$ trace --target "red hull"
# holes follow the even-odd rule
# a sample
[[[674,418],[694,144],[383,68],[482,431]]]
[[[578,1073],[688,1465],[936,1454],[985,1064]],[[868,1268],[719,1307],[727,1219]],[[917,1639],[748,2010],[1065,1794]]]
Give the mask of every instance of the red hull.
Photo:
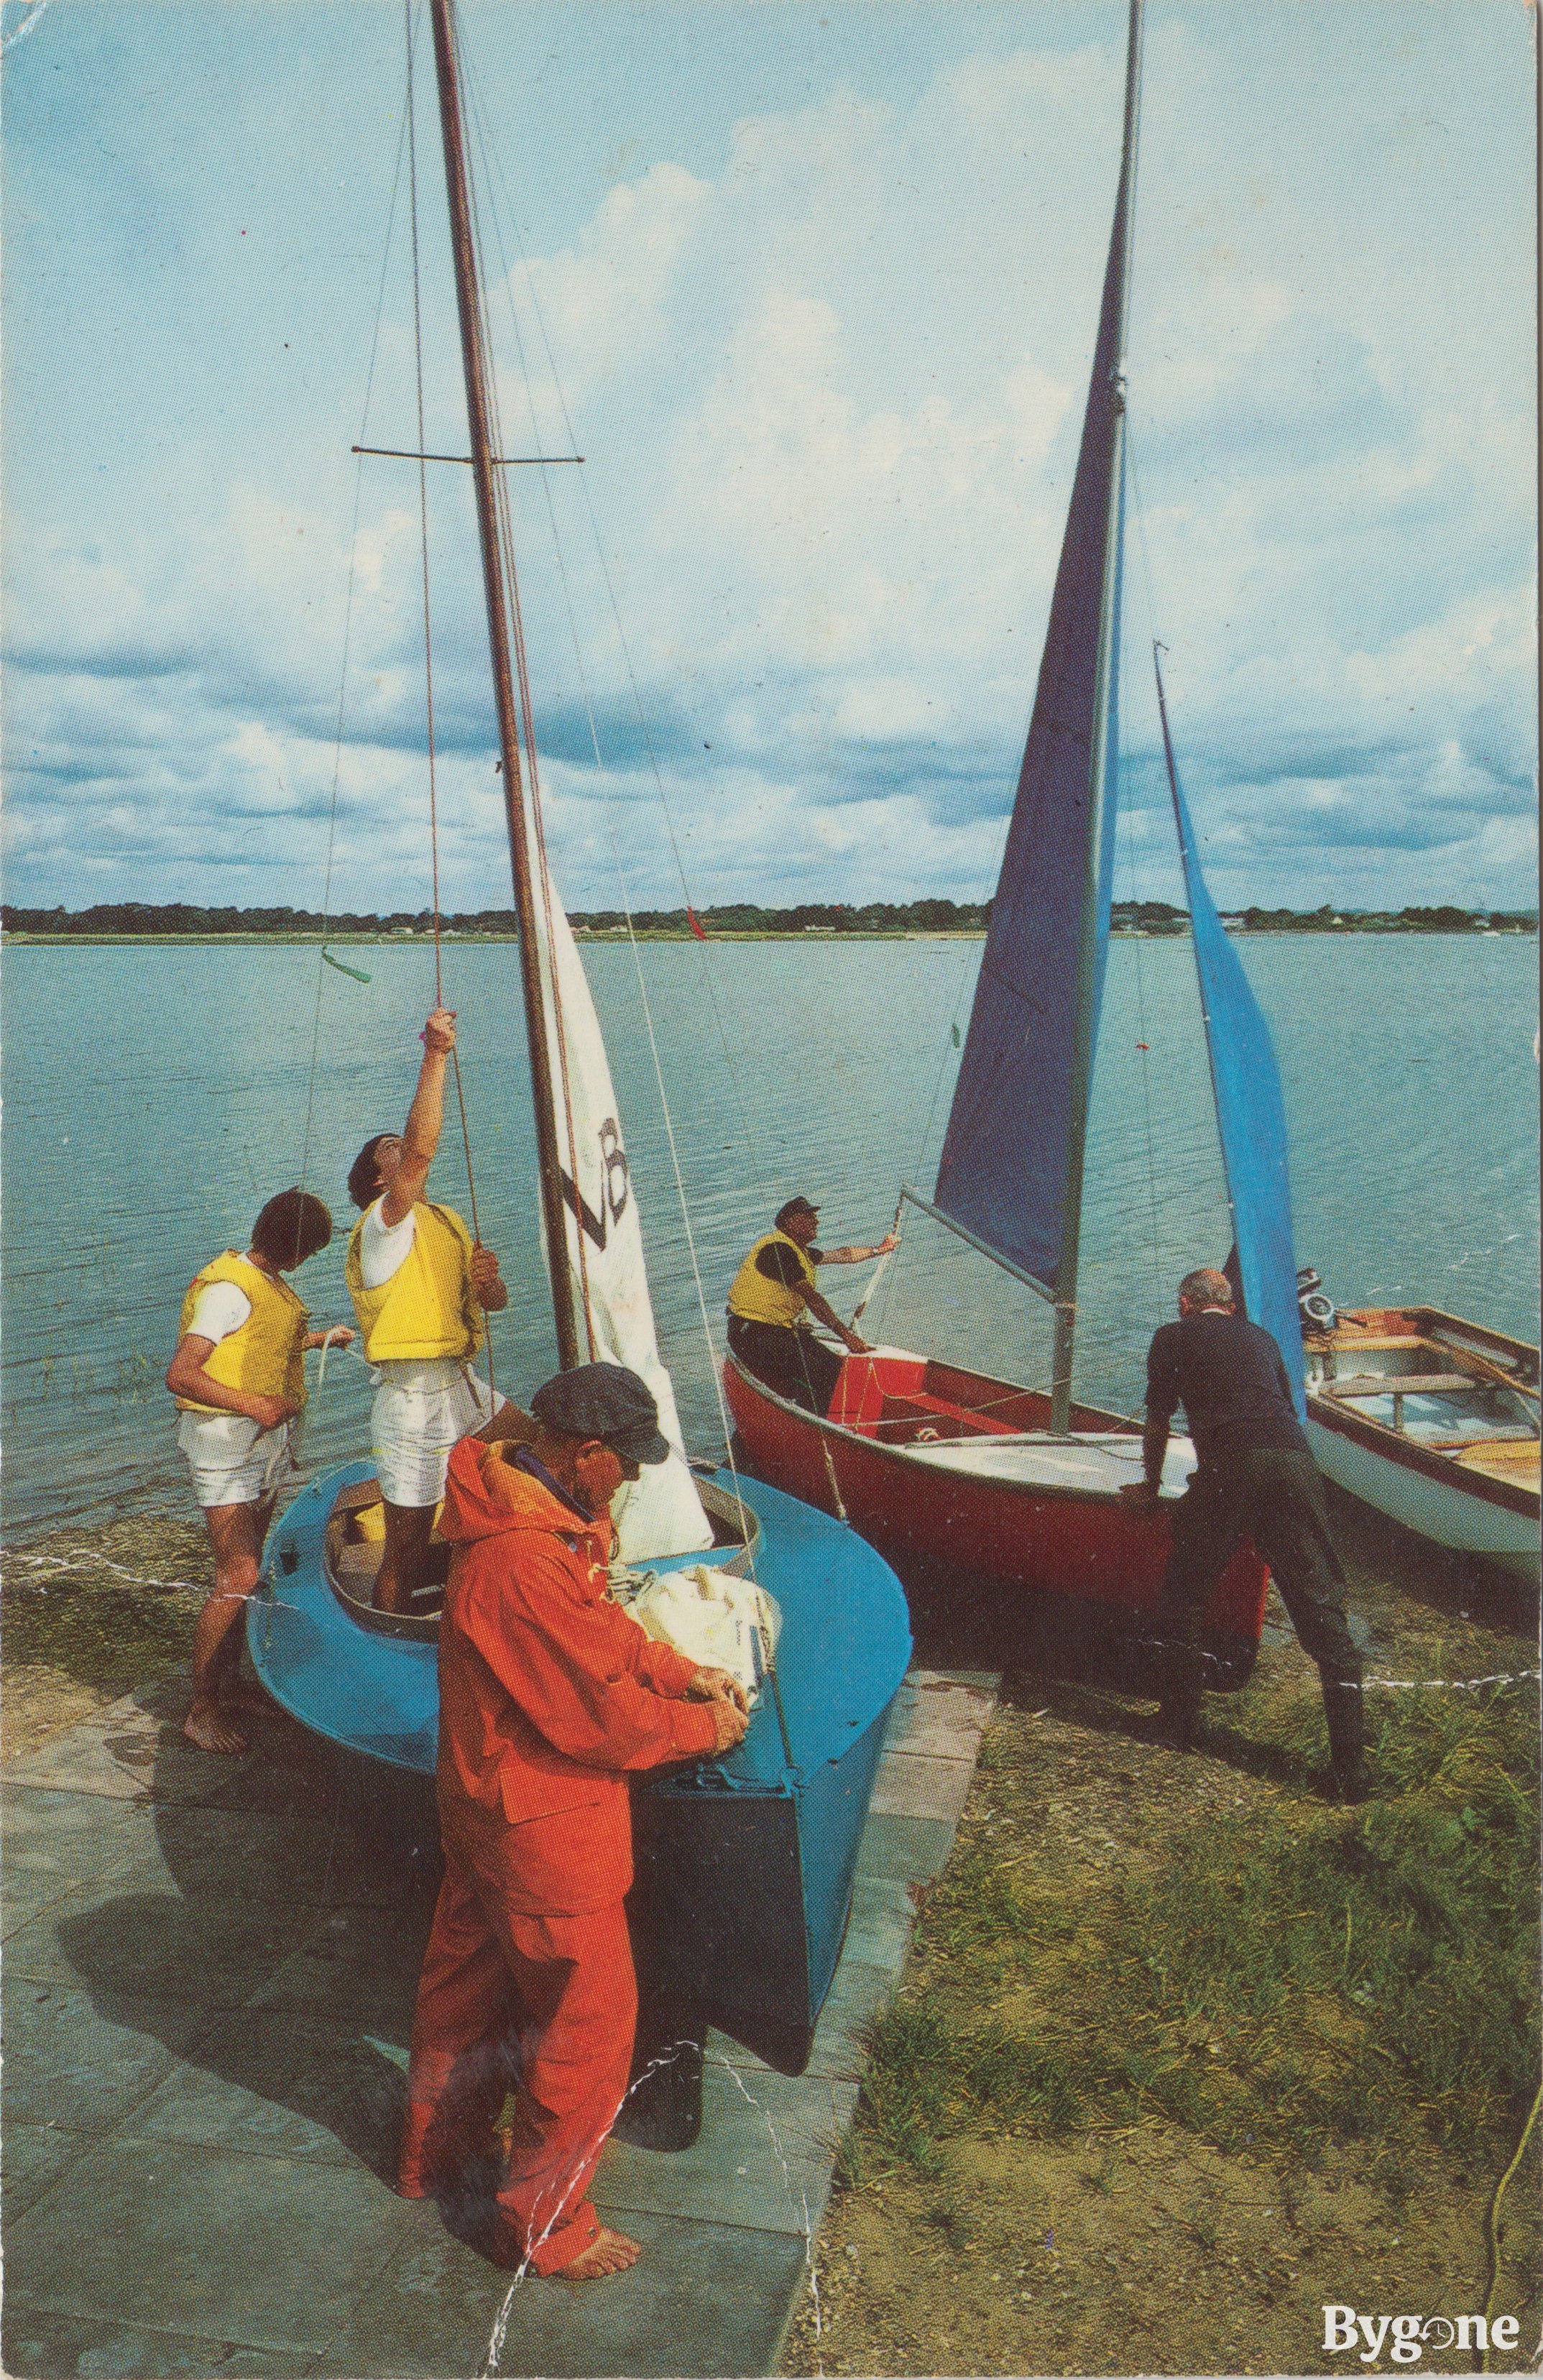
[[[1011,1590],[1087,1602],[1111,1612],[1148,1613],[1156,1605],[1171,1542],[1167,1513],[1132,1508],[1116,1495],[986,1478],[918,1463],[895,1449],[926,1429],[939,1438],[1049,1428],[1049,1397],[936,1363],[889,1356],[849,1362],[825,1421],[779,1397],[730,1356],[723,1366],[724,1391],[749,1464],[757,1475],[830,1513],[837,1511],[836,1488],[849,1523],[903,1572],[909,1561],[945,1565]],[[1229,1563],[1203,1619],[1204,1633],[1258,1643],[1269,1572],[1251,1547],[1244,1545]],[[1073,1407],[1073,1428],[1133,1438],[1128,1423],[1096,1409]]]

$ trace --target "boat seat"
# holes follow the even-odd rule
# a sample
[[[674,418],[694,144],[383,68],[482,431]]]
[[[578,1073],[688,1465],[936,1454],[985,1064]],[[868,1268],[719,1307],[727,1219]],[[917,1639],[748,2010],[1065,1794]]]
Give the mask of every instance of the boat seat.
[[[340,1578],[350,1580],[373,1579],[380,1568],[383,1548],[380,1541],[345,1541],[334,1546],[332,1555],[334,1568]]]
[[[1466,1373],[1439,1373],[1398,1375],[1375,1372],[1323,1380],[1318,1384],[1320,1392],[1336,1397],[1352,1397],[1388,1393],[1402,1394],[1447,1394],[1497,1385]]]
[[[954,1440],[971,1437],[1013,1434],[1009,1425],[982,1416],[944,1400],[920,1392],[885,1394],[875,1427],[875,1434],[889,1443],[909,1443],[924,1436],[929,1440]]]

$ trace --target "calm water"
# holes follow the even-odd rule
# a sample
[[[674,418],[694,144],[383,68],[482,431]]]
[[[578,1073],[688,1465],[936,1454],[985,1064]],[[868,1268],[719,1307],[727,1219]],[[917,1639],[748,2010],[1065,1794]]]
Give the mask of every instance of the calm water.
[[[334,1245],[295,1277],[317,1320],[349,1318],[342,1280],[348,1162],[369,1133],[402,1123],[433,987],[429,953],[398,945],[352,953],[372,983],[320,974],[314,947],[10,949],[3,983],[6,1076],[3,1395],[6,1529],[13,1536],[140,1497],[186,1493],[163,1377],[187,1280],[223,1245],[243,1246],[262,1200],[303,1173],[339,1222]],[[1342,1303],[1417,1297],[1536,1339],[1538,1293],[1537,943],[1529,938],[1251,938],[1242,953],[1277,1036],[1292,1135],[1297,1248]],[[948,1027],[966,1017],[980,944],[654,944],[642,953],[709,1314],[720,1328],[723,1293],[745,1245],[794,1189],[823,1200],[827,1245],[880,1237],[904,1179],[929,1191],[955,1060]],[[1145,1343],[1184,1269],[1225,1256],[1228,1232],[1189,946],[1185,941],[1112,944],[1089,1156],[1078,1388],[1123,1410],[1139,1402]],[[447,946],[446,995],[459,1012],[480,1219],[513,1291],[493,1345],[499,1385],[526,1392],[554,1366],[535,1220],[534,1168],[513,948]],[[661,1341],[694,1448],[722,1442],[711,1373],[630,951],[606,944],[585,953],[607,1035],[644,1221]],[[914,1214],[864,1330],[1039,1381],[1048,1375],[1048,1333],[1038,1300]],[[358,1362],[334,1356],[306,1423],[312,1463],[356,1453],[367,1443],[368,1375]],[[432,1183],[438,1196],[466,1207],[464,1163],[453,1108]],[[867,1269],[827,1275],[837,1307],[849,1312]]]

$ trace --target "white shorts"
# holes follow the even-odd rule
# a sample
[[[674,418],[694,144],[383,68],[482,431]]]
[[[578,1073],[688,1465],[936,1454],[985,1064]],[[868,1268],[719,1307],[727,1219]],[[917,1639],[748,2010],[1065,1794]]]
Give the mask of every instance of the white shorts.
[[[265,1501],[298,1480],[300,1475],[294,1459],[295,1420],[288,1421],[271,1430],[262,1430],[255,1420],[237,1414],[188,1412],[178,1417],[177,1442],[189,1465],[198,1503],[204,1509]]]
[[[506,1402],[458,1359],[442,1358],[415,1362],[388,1362],[376,1367],[380,1380],[371,1413],[371,1447],[383,1494],[387,1501],[401,1508],[432,1508],[443,1493],[449,1452],[459,1439],[482,1427]]]

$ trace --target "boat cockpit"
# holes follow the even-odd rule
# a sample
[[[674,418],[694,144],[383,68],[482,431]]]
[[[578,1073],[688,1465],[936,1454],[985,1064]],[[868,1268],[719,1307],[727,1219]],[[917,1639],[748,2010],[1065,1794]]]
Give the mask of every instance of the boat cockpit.
[[[323,1534],[322,1570],[329,1587],[352,1618],[380,1634],[432,1641],[437,1637],[452,1549],[450,1542],[432,1533],[424,1574],[405,1614],[377,1609],[371,1597],[384,1550],[384,1518],[379,1481],[372,1477],[343,1484],[334,1497]],[[759,1542],[761,1525],[747,1505],[699,1474],[693,1464],[694,1483],[713,1532],[713,1552],[705,1558],[716,1561],[719,1551],[726,1550],[729,1558],[721,1565],[740,1576],[750,1572]],[[497,1437],[516,1443],[531,1443],[538,1428],[533,1417],[511,1404],[499,1410]]]

